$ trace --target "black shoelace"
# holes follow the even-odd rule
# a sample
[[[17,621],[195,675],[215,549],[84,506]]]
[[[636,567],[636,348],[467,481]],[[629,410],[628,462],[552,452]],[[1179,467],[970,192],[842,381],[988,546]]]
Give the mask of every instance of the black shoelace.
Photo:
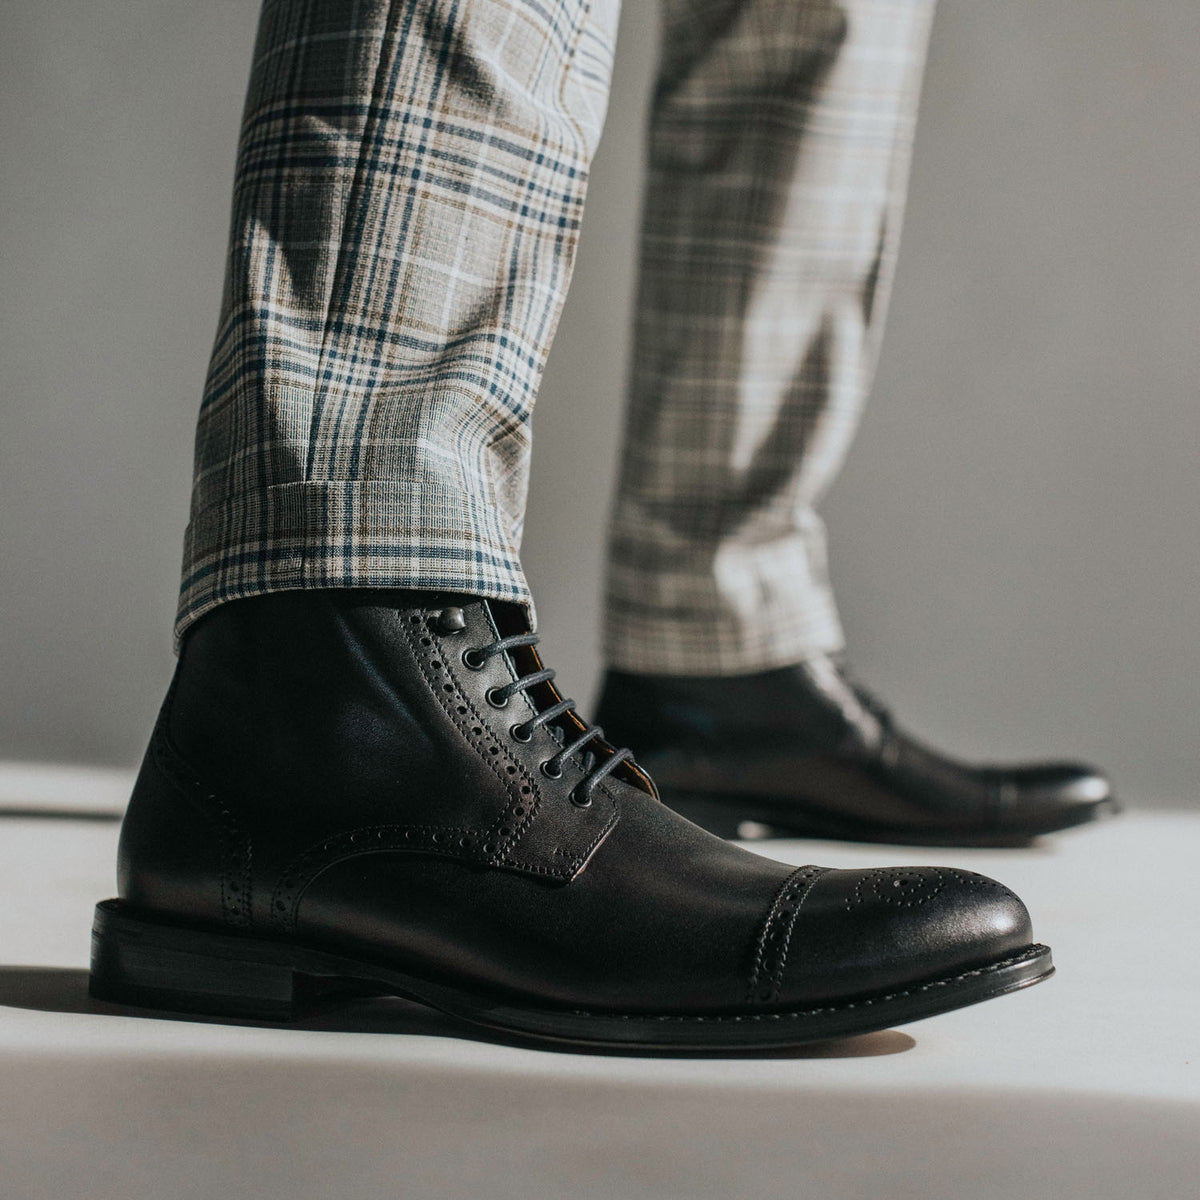
[[[556,753],[539,765],[547,779],[561,779],[564,761],[592,742],[603,738],[603,728],[585,722],[576,709],[574,699],[561,700],[539,711],[532,717],[511,727],[510,734],[518,742],[527,743],[538,728],[556,724],[565,742]],[[593,750],[588,750],[581,765],[586,777],[569,793],[571,803],[582,809],[590,806],[595,788],[621,764],[632,759],[632,752],[622,747],[601,761]],[[498,638],[486,646],[464,650],[461,657],[469,670],[481,670],[492,657],[517,649],[536,646],[539,639],[535,633],[529,632]],[[555,679],[555,671],[544,668],[523,675],[504,685],[490,688],[486,695],[488,703],[496,708],[505,708],[513,696]],[[461,629],[461,610],[448,609],[443,614],[439,623],[444,633]],[[583,724],[584,730],[573,740],[567,740],[574,731],[559,720],[570,711]]]

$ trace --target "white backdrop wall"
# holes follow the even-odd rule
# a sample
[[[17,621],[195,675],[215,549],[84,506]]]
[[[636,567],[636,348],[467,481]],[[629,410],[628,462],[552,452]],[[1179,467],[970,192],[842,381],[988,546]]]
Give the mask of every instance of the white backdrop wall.
[[[1200,136],[1200,9],[1168,0],[975,3],[944,0],[935,27],[901,264],[874,398],[846,469],[827,502],[833,565],[857,673],[890,699],[910,726],[941,744],[982,756],[1072,753],[1108,764],[1131,803],[1190,804],[1200,767],[1200,591],[1196,523],[1200,508]],[[252,0],[52,0],[9,7],[0,52],[0,321],[0,756],[133,764],[171,668],[170,627],[190,468],[192,427],[216,316],[236,131],[257,11]],[[535,420],[537,446],[525,557],[538,597],[548,657],[577,697],[594,687],[603,529],[615,462],[633,271],[642,117],[654,56],[654,8],[628,0],[608,131],[596,165],[578,270]]]

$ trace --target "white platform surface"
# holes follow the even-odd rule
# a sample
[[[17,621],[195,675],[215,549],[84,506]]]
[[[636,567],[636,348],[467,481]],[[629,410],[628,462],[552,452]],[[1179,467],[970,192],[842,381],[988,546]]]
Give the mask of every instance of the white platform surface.
[[[0,1194],[7,1200],[78,1196],[96,1200],[475,1198],[479,1200],[790,1198],[912,1200],[1192,1200],[1200,1189],[1200,816],[1136,813],[1026,851],[937,851],[793,842],[760,843],[756,848],[788,861],[846,865],[948,863],[993,874],[1019,891],[1034,913],[1036,935],[1053,946],[1060,974],[1024,992],[904,1028],[791,1053],[764,1056],[655,1058],[556,1052],[506,1044],[399,1001],[366,1001],[294,1027],[206,1022],[91,1004],[85,990],[91,906],[111,892],[117,824],[77,818],[0,817]]]

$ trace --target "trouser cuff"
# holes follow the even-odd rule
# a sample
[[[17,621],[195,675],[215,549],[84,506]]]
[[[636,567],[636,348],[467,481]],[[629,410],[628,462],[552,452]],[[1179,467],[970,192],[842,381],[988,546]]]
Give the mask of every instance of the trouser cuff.
[[[844,648],[843,632],[824,568],[823,552],[815,552],[801,540],[760,546],[725,548],[700,572],[643,571],[615,559],[610,565],[602,646],[608,667],[641,674],[707,675],[746,674],[785,666],[822,654],[838,653]]]
[[[532,614],[532,600],[515,548],[505,534],[499,510],[493,505],[429,478],[411,483],[314,481],[277,485],[211,506],[194,516],[186,533],[183,580],[175,629],[176,647],[192,623],[222,602],[280,590],[370,587],[454,591],[525,604]]]

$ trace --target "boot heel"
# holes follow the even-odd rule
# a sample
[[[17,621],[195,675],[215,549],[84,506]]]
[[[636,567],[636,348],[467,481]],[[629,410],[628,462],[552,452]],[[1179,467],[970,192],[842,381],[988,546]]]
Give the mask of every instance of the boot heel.
[[[170,926],[127,915],[120,901],[106,901],[97,905],[93,930],[89,994],[99,1000],[126,1005],[271,1020],[290,1020],[297,1012],[297,991],[294,972],[285,948],[249,939]]]

